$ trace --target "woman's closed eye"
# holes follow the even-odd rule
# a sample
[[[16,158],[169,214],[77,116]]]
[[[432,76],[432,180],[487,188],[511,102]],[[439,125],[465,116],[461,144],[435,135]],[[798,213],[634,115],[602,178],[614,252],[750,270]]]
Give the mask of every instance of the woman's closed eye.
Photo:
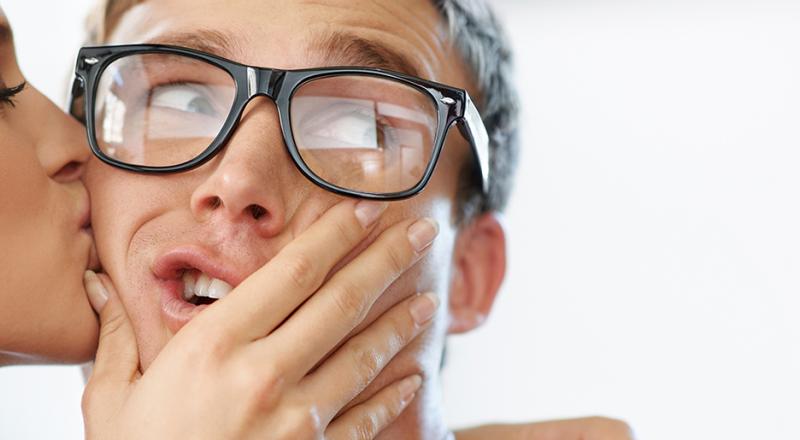
[[[11,87],[0,87],[0,106],[10,107],[12,108],[15,106],[15,102],[14,98],[25,89],[26,83],[23,82],[17,86]]]

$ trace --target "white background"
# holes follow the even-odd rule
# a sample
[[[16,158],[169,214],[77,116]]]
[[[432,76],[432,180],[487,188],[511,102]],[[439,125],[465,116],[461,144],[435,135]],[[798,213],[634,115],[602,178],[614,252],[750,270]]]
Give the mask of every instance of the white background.
[[[727,1],[609,1],[495,1],[517,48],[519,91],[524,101],[523,146],[517,190],[507,216],[511,260],[508,278],[489,324],[472,335],[453,339],[444,383],[449,417],[454,425],[597,414],[626,418],[642,439],[799,439],[800,360],[798,191],[800,187],[800,4],[773,0]],[[76,367],[29,367],[0,369],[0,439],[81,438],[80,375]],[[1,0],[16,30],[21,61],[29,80],[57,101],[81,38],[80,29],[88,0],[55,1]]]

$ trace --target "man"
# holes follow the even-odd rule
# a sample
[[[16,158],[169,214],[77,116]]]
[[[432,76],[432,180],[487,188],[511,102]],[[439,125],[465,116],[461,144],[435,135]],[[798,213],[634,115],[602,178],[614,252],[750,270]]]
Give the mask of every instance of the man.
[[[370,310],[365,325],[413,292],[435,291],[445,305],[428,332],[397,356],[356,402],[363,400],[385,385],[414,372],[422,373],[424,384],[411,406],[380,438],[441,439],[449,435],[440,411],[439,374],[447,334],[467,332],[479,326],[488,316],[505,272],[505,233],[496,216],[508,199],[515,160],[517,104],[510,80],[510,52],[497,23],[483,2],[411,0],[256,1],[166,0],[143,2],[126,0],[109,2],[98,31],[96,44],[149,43],[186,47],[248,65],[235,89],[227,76],[210,74],[202,79],[203,91],[185,87],[187,75],[200,75],[207,66],[186,61],[144,55],[138,60],[139,72],[170,65],[145,101],[192,113],[198,118],[185,139],[208,139],[189,156],[153,163],[151,153],[127,156],[113,145],[128,134],[128,125],[115,130],[120,121],[130,117],[132,108],[107,99],[101,139],[108,157],[128,165],[171,166],[197,158],[197,166],[183,173],[152,176],[125,172],[94,162],[86,176],[95,208],[93,224],[102,261],[113,280],[133,322],[144,370],[185,320],[165,318],[158,295],[139,292],[162,292],[178,267],[194,274],[178,283],[192,284],[203,277],[234,285],[269,260],[322,212],[341,199],[337,188],[363,193],[395,193],[410,190],[434,164],[434,139],[445,133],[440,114],[456,109],[461,130],[449,130],[427,186],[409,198],[391,203],[368,242],[384,229],[403,220],[426,217],[437,220],[440,232],[427,257],[393,283]],[[384,71],[402,72],[403,88],[390,77],[346,80],[317,78],[304,91],[298,81],[290,102],[281,109],[265,97],[290,80],[254,66],[281,70],[361,65],[380,77]],[[468,91],[476,102],[489,135],[488,159],[468,101],[442,95],[432,104],[419,97],[430,85],[419,78]],[[230,98],[242,88],[260,92],[242,108],[237,125],[227,125],[232,106],[228,102],[223,119],[213,119],[215,104]],[[176,128],[142,121],[136,129],[156,139],[174,137]],[[394,142],[402,151],[391,157],[364,154],[364,145],[374,149],[379,142],[383,148]],[[391,160],[404,164],[396,176],[380,174]],[[200,157],[221,132],[219,148],[213,157]],[[356,161],[359,172],[339,175]],[[124,68],[111,81],[125,82]],[[390,128],[376,130],[378,123]]]

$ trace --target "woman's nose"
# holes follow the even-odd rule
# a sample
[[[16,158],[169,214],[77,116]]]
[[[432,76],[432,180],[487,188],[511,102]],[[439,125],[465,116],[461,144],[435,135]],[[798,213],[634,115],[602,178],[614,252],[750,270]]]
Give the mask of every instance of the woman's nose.
[[[37,152],[39,160],[47,174],[56,181],[63,182],[68,182],[80,179],[85,165],[91,156],[91,151],[86,140],[85,130],[82,125],[62,111],[37,90],[31,87],[23,92],[29,96],[20,98],[29,100],[29,105],[20,105],[19,109],[26,108],[24,116],[28,123],[35,124],[28,128],[36,140]]]

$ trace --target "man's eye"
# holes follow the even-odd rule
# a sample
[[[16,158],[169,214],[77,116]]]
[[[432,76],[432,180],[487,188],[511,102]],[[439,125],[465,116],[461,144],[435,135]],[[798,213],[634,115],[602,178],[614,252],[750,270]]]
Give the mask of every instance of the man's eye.
[[[376,115],[374,109],[370,107],[339,104],[325,107],[304,118],[299,128],[299,136],[302,140],[303,148],[320,149],[352,148],[363,149],[378,149],[386,147],[386,141],[391,131],[391,126]]]
[[[214,104],[205,90],[203,86],[198,85],[180,84],[155,87],[151,93],[151,107],[159,107],[172,109],[184,112],[194,113],[211,116],[215,116],[219,113],[215,108]]]
[[[376,124],[374,117],[357,112],[351,112],[343,114],[338,114],[331,118],[326,118],[326,122],[319,124],[314,124],[307,134],[321,141],[327,141],[331,147],[369,148],[373,149],[378,147]]]

